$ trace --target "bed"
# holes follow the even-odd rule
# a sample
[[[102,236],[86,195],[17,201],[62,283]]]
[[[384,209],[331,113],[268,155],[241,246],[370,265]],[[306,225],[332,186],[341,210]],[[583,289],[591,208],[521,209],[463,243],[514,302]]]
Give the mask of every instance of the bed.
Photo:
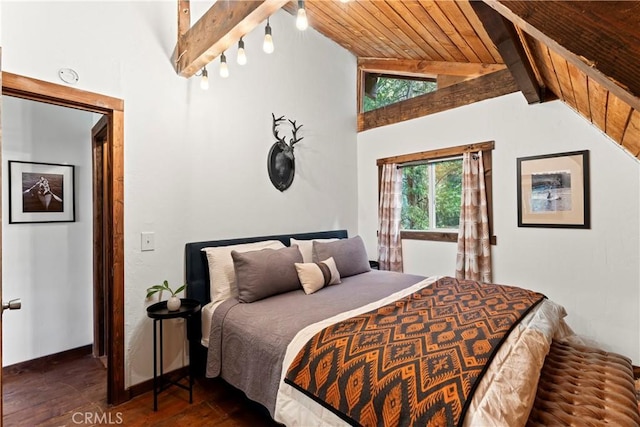
[[[541,398],[536,388],[548,353],[559,352],[553,344],[572,334],[563,319],[564,309],[538,293],[512,286],[489,285],[443,277],[430,277],[371,270],[361,239],[348,237],[345,230],[188,243],[185,248],[187,296],[203,303],[202,319],[189,324],[191,366],[208,377],[219,377],[243,391],[249,398],[265,406],[275,420],[288,426],[331,425],[526,425],[532,413],[543,421],[539,407],[556,398]],[[626,413],[631,425],[638,425],[637,411]],[[315,290],[318,269],[326,284]],[[557,412],[572,413],[570,409],[553,406]],[[329,285],[336,273],[341,283]],[[237,289],[228,288],[229,279],[236,282]],[[544,376],[553,382],[553,372]],[[221,292],[218,281],[227,287]],[[493,314],[482,318],[480,312]],[[224,269],[219,262],[226,258]],[[626,402],[619,407],[629,409]],[[312,271],[317,275],[302,275]]]

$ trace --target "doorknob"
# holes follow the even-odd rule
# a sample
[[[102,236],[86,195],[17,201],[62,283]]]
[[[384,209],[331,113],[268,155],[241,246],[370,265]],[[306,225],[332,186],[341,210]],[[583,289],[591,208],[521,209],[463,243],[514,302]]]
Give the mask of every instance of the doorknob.
[[[19,297],[18,299],[14,299],[9,301],[8,303],[4,302],[2,302],[2,312],[4,312],[4,310],[17,310],[21,308],[21,300]]]

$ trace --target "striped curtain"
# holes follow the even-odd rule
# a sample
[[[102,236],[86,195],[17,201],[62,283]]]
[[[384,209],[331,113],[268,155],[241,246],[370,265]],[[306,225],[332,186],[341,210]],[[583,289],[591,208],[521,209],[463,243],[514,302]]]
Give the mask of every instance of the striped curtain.
[[[378,228],[378,260],[380,269],[401,272],[403,271],[402,254],[402,247],[400,234],[402,198],[402,171],[397,164],[384,164],[382,168],[381,187],[378,214],[379,219]]]
[[[489,225],[486,192],[482,152],[476,153],[463,153],[463,181],[456,265],[456,279],[469,279],[487,283],[491,283],[491,267]]]

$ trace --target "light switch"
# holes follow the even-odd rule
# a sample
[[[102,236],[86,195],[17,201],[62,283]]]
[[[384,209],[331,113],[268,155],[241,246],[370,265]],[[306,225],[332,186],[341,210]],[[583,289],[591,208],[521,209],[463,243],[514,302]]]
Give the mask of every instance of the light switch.
[[[142,232],[141,235],[141,251],[153,251],[155,248],[155,233],[153,232]]]

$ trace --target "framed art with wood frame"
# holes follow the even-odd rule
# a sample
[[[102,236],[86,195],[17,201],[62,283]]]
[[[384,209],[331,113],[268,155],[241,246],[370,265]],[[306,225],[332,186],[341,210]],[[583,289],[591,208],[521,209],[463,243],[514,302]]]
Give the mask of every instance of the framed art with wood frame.
[[[69,165],[17,161],[9,161],[9,224],[23,223],[75,222],[74,165]]]
[[[589,161],[589,150],[517,158],[517,167],[518,227],[578,228],[590,229]]]

